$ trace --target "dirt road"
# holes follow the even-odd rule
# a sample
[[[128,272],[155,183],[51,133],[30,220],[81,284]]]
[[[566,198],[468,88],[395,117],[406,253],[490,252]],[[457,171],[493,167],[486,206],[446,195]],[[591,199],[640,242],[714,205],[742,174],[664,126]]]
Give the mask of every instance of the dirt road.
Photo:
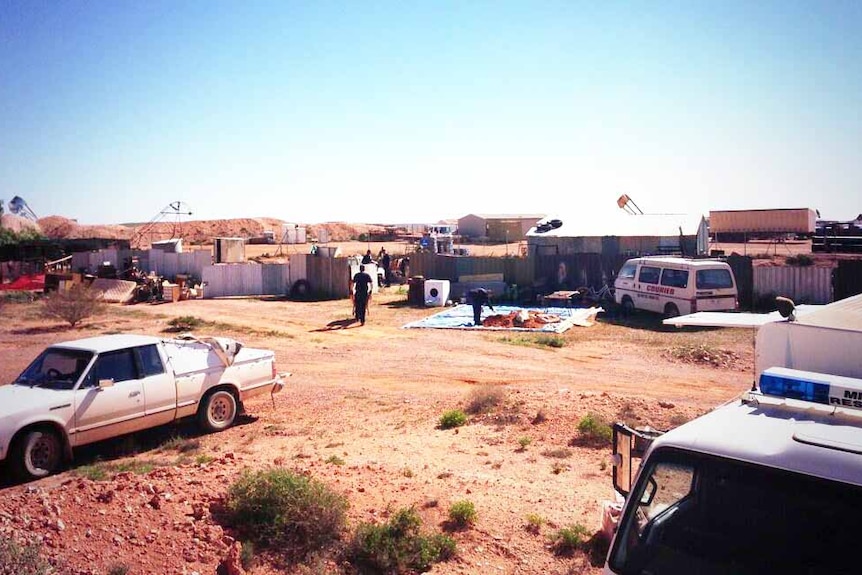
[[[70,471],[43,481],[0,489],[0,532],[42,535],[46,552],[84,574],[107,573],[111,565],[125,564],[131,573],[213,573],[232,541],[209,511],[244,467],[286,466],[313,475],[349,497],[351,522],[384,520],[390,510],[415,504],[429,529],[439,529],[452,502],[467,499],[474,503],[479,514],[475,528],[455,533],[459,558],[433,567],[433,573],[599,573],[601,559],[598,553],[560,557],[551,552],[549,539],[559,528],[579,523],[598,533],[600,501],[611,496],[608,447],[585,447],[572,442],[578,421],[587,414],[668,429],[737,395],[751,385],[752,333],[741,330],[665,331],[654,321],[639,320],[625,325],[603,320],[592,328],[574,328],[562,336],[562,348],[536,344],[532,337],[506,332],[400,329],[405,324],[435,311],[406,307],[406,295],[392,288],[373,299],[367,325],[349,324],[350,306],[348,300],[307,303],[250,299],[189,301],[160,305],[112,306],[107,314],[73,330],[38,317],[38,304],[7,304],[0,330],[0,378],[8,382],[48,343],[107,333],[134,332],[165,335],[173,317],[192,316],[210,322],[195,332],[230,335],[251,346],[275,349],[279,368],[294,373],[283,393],[248,404],[249,418],[227,432],[197,437],[192,457],[165,446],[164,438],[192,432],[183,427],[87,448]],[[489,385],[502,391],[503,403],[455,431],[436,428],[441,413],[464,406],[470,394]],[[679,362],[689,345],[730,353],[733,360],[723,368]],[[123,473],[100,480],[87,479],[81,471],[100,465],[131,468],[144,460],[156,466],[146,474]],[[539,534],[526,530],[529,515],[545,520]],[[312,571],[339,573],[339,565],[323,562]],[[264,562],[251,573],[274,572]]]

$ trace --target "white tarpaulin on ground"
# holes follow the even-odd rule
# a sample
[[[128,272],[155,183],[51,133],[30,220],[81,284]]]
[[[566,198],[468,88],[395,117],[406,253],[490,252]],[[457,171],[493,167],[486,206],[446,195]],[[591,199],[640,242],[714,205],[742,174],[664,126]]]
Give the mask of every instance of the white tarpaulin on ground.
[[[717,327],[750,328],[759,327],[768,323],[787,321],[777,311],[769,313],[723,312],[698,312],[691,314],[663,320],[663,324],[679,327],[687,326],[702,327]],[[817,305],[800,305],[795,308],[796,317],[798,318],[824,307]]]

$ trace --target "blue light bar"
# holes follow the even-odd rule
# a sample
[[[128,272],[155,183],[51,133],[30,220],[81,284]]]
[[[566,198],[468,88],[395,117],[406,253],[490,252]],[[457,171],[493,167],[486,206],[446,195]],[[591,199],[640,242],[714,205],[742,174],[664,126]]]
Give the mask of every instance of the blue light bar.
[[[759,385],[762,394],[772,396],[840,407],[862,409],[862,380],[853,378],[782,368],[770,368],[761,373]]]

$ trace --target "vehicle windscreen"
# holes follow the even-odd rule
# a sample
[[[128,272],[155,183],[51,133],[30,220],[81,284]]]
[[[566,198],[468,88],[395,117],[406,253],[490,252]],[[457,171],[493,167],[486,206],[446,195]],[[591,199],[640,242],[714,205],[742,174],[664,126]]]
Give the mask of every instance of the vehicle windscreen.
[[[13,383],[35,387],[43,387],[59,389],[72,389],[83,373],[93,356],[93,352],[60,348],[48,348],[37,357]]]
[[[638,480],[638,484],[629,497],[638,504],[627,508],[609,558],[609,565],[617,574],[701,573],[859,573],[858,557],[851,550],[858,546],[859,519],[862,508],[862,487],[812,477],[716,457],[665,448],[654,453]]]
[[[729,289],[734,287],[733,280],[730,270],[721,268],[716,269],[709,269],[697,270],[696,275],[696,289]]]

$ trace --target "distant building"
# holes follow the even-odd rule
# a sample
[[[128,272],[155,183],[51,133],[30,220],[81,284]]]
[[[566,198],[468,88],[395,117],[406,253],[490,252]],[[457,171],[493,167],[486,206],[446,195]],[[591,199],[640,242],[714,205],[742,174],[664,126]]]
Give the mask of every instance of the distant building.
[[[525,239],[527,232],[539,222],[545,216],[541,214],[470,214],[458,219],[458,234],[463,237],[474,239],[485,239],[496,242],[513,242]]]
[[[817,210],[810,208],[768,209],[710,211],[709,222],[709,230],[716,242],[743,242],[753,239],[765,239],[789,236],[810,237],[814,234],[817,218]]]
[[[602,216],[587,214],[570,218],[546,219],[527,233],[528,254],[532,256],[595,253],[607,256],[673,254],[690,256],[707,254],[708,248],[708,229],[706,219],[701,215],[672,214],[652,215],[631,215],[619,210]]]

